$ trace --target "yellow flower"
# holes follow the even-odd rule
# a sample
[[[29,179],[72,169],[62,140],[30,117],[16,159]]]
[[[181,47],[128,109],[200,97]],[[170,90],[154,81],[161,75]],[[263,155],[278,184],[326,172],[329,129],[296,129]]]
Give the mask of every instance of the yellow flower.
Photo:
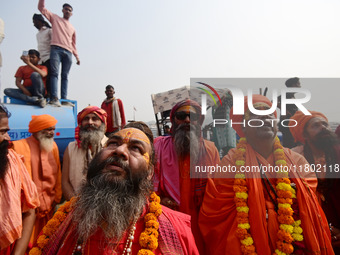
[[[235,195],[237,198],[247,199],[248,198],[248,194],[245,192],[236,192]]]
[[[150,196],[150,200],[156,202],[156,203],[160,203],[160,198],[154,191]]]
[[[277,189],[279,190],[283,190],[290,191],[292,189],[290,185],[286,183],[280,182],[282,183],[278,183],[276,186]]]
[[[276,248],[275,253],[278,255],[285,255],[287,254],[283,252],[277,249]]]
[[[239,212],[243,212],[248,213],[249,211],[249,207],[236,207],[236,210]]]
[[[287,209],[291,208],[291,205],[286,203],[284,204],[279,203],[278,206],[279,208],[283,208]]]
[[[284,224],[280,224],[280,229],[284,230],[289,233],[292,234],[293,232],[294,227],[290,225]]]
[[[301,227],[295,226],[293,230],[293,232],[297,234],[301,234],[303,231]]]
[[[292,236],[293,237],[295,241],[303,241],[303,235],[299,234],[297,234],[293,233]]]
[[[296,220],[298,221],[294,221],[293,226],[299,226],[301,224],[301,220]]]
[[[243,224],[238,224],[238,227],[244,229],[250,229],[250,224],[249,223],[245,223]]]
[[[285,160],[278,160],[276,161],[275,162],[276,166],[278,166],[282,165],[283,166],[287,165],[287,164]]]
[[[251,237],[247,237],[246,239],[241,240],[241,243],[244,245],[248,246],[253,244],[253,239]]]
[[[157,221],[157,218],[154,213],[147,213],[144,217],[145,222],[152,220]]]
[[[235,163],[236,166],[241,166],[245,165],[245,161],[243,160],[236,160]]]
[[[245,179],[245,175],[240,173],[236,173],[238,174],[235,174],[235,178],[240,179]]]

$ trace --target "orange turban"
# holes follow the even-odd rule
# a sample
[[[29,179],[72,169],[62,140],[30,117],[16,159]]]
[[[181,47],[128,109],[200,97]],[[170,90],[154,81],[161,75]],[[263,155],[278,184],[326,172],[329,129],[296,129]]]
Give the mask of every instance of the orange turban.
[[[324,119],[328,122],[328,121],[327,117],[323,114],[319,112],[313,111],[308,111],[312,114],[310,115],[306,115],[300,111],[297,111],[290,119],[297,121],[295,122],[291,121],[290,121],[289,125],[290,127],[290,131],[296,142],[299,142],[304,143],[305,141],[303,134],[304,134],[304,130],[306,125],[309,120],[316,117],[320,117]],[[296,123],[297,122],[297,125],[294,127],[292,126],[296,124]]]
[[[271,107],[272,105],[271,101],[266,97],[262,95],[253,95],[252,98],[252,102],[253,104],[258,103],[264,103]],[[230,118],[232,121],[232,123],[236,123],[235,122],[239,123],[243,121],[244,115],[234,115],[233,111],[233,107],[232,106],[230,113]],[[241,124],[233,124],[233,128],[237,133],[240,137],[245,137],[245,135],[242,129],[243,129],[243,125]],[[248,108],[248,104],[247,102],[248,98],[246,95],[244,98],[244,112],[247,112]],[[277,118],[277,115],[276,110],[274,113]]]
[[[29,124],[29,129],[27,130],[31,133],[35,133],[48,128],[52,127],[56,125],[57,121],[53,116],[46,114],[42,115],[32,115],[32,119]]]
[[[106,127],[106,123],[107,115],[106,111],[96,106],[89,106],[85,108],[80,112],[78,113],[77,117],[78,125],[80,126],[82,121],[87,114],[93,113],[97,115],[105,125]]]

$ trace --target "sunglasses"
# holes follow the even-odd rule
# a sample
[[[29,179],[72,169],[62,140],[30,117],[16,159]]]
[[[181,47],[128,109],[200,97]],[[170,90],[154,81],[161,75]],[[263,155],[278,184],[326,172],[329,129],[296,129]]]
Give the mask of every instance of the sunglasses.
[[[191,121],[197,121],[199,118],[200,117],[199,114],[193,113],[189,113],[182,111],[175,113],[175,117],[179,120],[185,120],[188,116]]]

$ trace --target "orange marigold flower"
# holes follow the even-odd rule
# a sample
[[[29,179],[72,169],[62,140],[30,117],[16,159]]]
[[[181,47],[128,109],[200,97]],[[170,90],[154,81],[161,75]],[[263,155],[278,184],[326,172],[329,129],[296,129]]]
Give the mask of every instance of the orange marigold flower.
[[[144,217],[145,222],[152,220],[157,221],[157,218],[154,213],[147,213]]]
[[[156,202],[156,203],[160,203],[160,198],[154,191],[150,196],[150,200]]]
[[[239,185],[246,186],[246,184],[247,184],[245,179],[235,179],[234,182],[235,185]]]
[[[285,215],[292,216],[294,212],[292,209],[293,208],[279,208],[278,210],[278,214],[281,215]]]
[[[294,250],[293,245],[289,244],[291,243],[286,243],[279,241],[277,243],[277,248],[281,251],[287,254],[289,254],[293,253]]]
[[[142,232],[139,238],[139,242],[142,247],[147,248],[153,250],[155,250],[158,246],[158,240],[156,236],[152,235],[150,235],[145,231],[143,232]]]
[[[234,202],[237,203],[242,202],[246,202],[247,200],[242,198],[234,197]]]
[[[280,229],[277,234],[279,240],[284,241],[287,243],[289,243],[293,242],[293,237],[288,233],[281,229]]]
[[[245,237],[248,233],[246,229],[238,228],[236,230],[236,235],[238,238],[242,240],[246,238]]]
[[[142,249],[138,251],[137,255],[153,255],[155,254],[151,251],[146,249]]]
[[[159,223],[158,222],[154,220],[149,220],[151,221],[147,221],[145,224],[145,227],[148,228],[152,228],[158,230],[159,226]]]
[[[238,192],[247,192],[248,190],[247,186],[233,185],[233,189],[235,193]]]
[[[49,241],[49,238],[46,237],[46,235],[40,235],[37,240],[37,243],[38,247],[42,249],[43,248],[44,248]]]
[[[277,192],[277,196],[281,198],[292,198],[292,193],[291,191],[283,190],[278,190]]]
[[[236,205],[236,207],[246,207],[247,205],[247,203],[245,202],[237,202]]]
[[[279,223],[283,224],[292,225],[294,222],[294,218],[292,216],[286,215],[279,215],[278,218]]]
[[[57,211],[54,215],[53,217],[61,222],[63,222],[65,219],[67,215],[63,212],[61,211]]]
[[[244,245],[241,245],[241,251],[245,254],[250,254],[255,252],[255,246],[253,245],[246,245],[248,246]]]
[[[160,204],[155,202],[151,202],[149,206],[149,211],[153,213],[160,209],[161,209],[161,205]]]
[[[293,200],[290,198],[277,198],[277,202],[283,204],[293,204]]]
[[[249,222],[249,221],[248,217],[244,218],[240,218],[242,217],[238,218],[237,216],[236,220],[238,224],[250,223]]]
[[[42,253],[40,249],[36,247],[35,247],[31,249],[29,253],[29,255],[41,255],[41,253]]]

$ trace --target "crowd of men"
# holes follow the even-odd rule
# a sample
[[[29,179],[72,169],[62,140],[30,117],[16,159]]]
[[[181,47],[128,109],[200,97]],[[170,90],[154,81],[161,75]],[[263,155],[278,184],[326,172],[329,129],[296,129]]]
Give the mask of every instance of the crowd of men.
[[[290,126],[290,133],[298,145],[292,149],[283,147],[277,135],[278,129],[272,120],[277,119],[277,113],[257,115],[249,111],[246,97],[244,98],[245,115],[237,115],[230,111],[230,117],[234,122],[246,124],[233,126],[239,137],[237,147],[230,150],[221,160],[214,143],[203,138],[201,130],[204,116],[198,103],[189,99],[178,102],[172,109],[170,115],[170,134],[154,138],[150,129],[145,123],[137,121],[117,126],[113,132],[107,132],[109,114],[97,106],[88,106],[78,113],[75,141],[70,143],[64,153],[63,167],[61,172],[58,147],[53,139],[57,120],[48,114],[33,116],[28,127],[31,137],[10,143],[8,120],[10,114],[4,106],[0,106],[0,182],[1,186],[0,209],[1,223],[0,240],[1,254],[23,254],[30,249],[30,254],[261,254],[340,254],[340,209],[337,197],[339,187],[340,147],[338,138],[330,128],[327,117],[320,112],[310,111],[311,116],[298,111],[289,118],[299,124]],[[196,165],[230,167],[237,170],[206,175],[193,171]],[[271,110],[272,103],[267,97],[254,94],[252,100],[255,110]],[[105,90],[109,100],[113,94],[109,85]],[[258,171],[241,171],[242,167],[255,167]],[[279,171],[263,171],[272,167]],[[260,120],[264,125],[253,125]],[[311,171],[314,167],[321,171]]]

